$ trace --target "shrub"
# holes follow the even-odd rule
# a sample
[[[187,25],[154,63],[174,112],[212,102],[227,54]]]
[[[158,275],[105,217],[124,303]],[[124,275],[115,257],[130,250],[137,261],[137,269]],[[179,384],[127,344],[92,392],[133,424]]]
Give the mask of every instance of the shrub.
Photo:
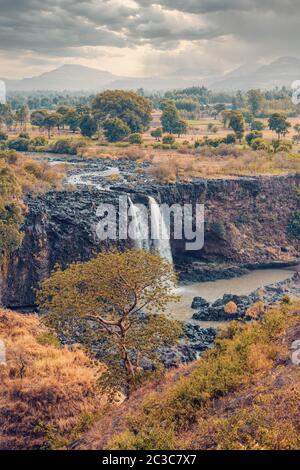
[[[251,141],[251,146],[252,150],[256,151],[260,150],[264,150],[268,151],[270,148],[270,146],[268,142],[262,138],[256,138]]]
[[[34,147],[39,147],[46,146],[48,142],[47,138],[44,136],[38,136],[30,140],[30,145]]]
[[[7,141],[8,139],[8,135],[4,132],[0,131],[0,141]]]
[[[141,144],[143,143],[143,139],[141,134],[137,133],[136,133],[129,135],[129,140],[130,144]]]
[[[30,141],[27,139],[23,138],[19,138],[14,140],[9,141],[8,147],[10,148],[8,149],[24,152],[28,151]]]
[[[254,120],[251,124],[251,130],[254,131],[263,131],[265,127],[264,123],[258,120]]]
[[[29,133],[25,132],[21,132],[19,135],[19,138],[24,139],[30,139],[30,137]]]
[[[175,139],[173,135],[172,134],[168,134],[164,136],[162,140],[163,144],[169,145],[173,145],[175,143]]]
[[[244,325],[232,322],[227,330],[221,334],[212,350],[207,352],[195,365],[191,372],[183,375],[177,381],[167,385],[165,389],[150,395],[127,419],[127,431],[111,440],[107,445],[107,449],[118,449],[120,445],[123,450],[128,449],[132,450],[141,449],[148,445],[147,449],[157,449],[163,437],[169,435],[171,448],[176,448],[172,442],[172,436],[178,446],[183,444],[178,441],[182,432],[192,429],[194,438],[201,430],[202,422],[197,428],[197,416],[199,412],[209,410],[218,398],[237,392],[264,374],[268,377],[273,369],[277,358],[284,349],[282,338],[284,333],[288,327],[294,324],[295,318],[292,311],[288,312],[288,306],[269,311],[260,322],[255,321]],[[233,438],[242,446],[244,441],[237,433]],[[252,449],[264,448],[261,439],[259,444],[254,443]],[[259,433],[260,429],[260,419],[252,424]],[[269,441],[270,448],[276,448],[276,442]],[[152,434],[153,429],[156,429],[157,441]],[[239,403],[233,394],[235,406]],[[243,412],[239,407],[237,417]],[[206,443],[210,434],[206,433]],[[218,440],[213,448],[218,448]],[[294,415],[298,408],[294,406]]]
[[[251,146],[252,142],[257,139],[261,139],[263,138],[263,134],[261,132],[254,130],[256,131],[251,131],[250,133],[246,135],[246,141],[249,146]]]
[[[79,149],[86,147],[88,144],[86,140],[84,139],[60,139],[51,145],[51,150],[53,153],[62,154],[66,154],[75,155],[77,154]]]
[[[236,314],[238,312],[238,308],[236,304],[232,301],[229,301],[224,307],[224,312],[228,314]]]
[[[235,144],[236,142],[236,138],[235,134],[230,133],[232,134],[227,134],[227,135],[223,140],[224,143],[227,144]]]

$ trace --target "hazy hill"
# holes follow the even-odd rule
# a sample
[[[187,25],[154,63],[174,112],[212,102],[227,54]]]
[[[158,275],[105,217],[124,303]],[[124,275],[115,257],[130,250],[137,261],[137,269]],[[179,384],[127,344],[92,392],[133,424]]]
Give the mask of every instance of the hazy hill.
[[[271,89],[277,86],[279,87],[284,86],[290,87],[293,81],[300,80],[300,60],[292,57],[282,57],[267,65],[261,66],[249,66],[241,67],[234,71],[227,74],[222,78],[211,83],[210,85],[212,89],[233,90],[239,89],[242,90],[247,90],[253,88]]]
[[[164,90],[189,86],[197,84],[197,79],[190,79],[190,80],[172,77],[123,77],[114,75],[108,72],[79,65],[71,65],[64,65],[52,71],[44,73],[39,76],[17,80],[6,80],[7,89],[11,91],[62,91],[66,90],[71,91],[95,91],[105,89],[134,89],[143,88],[151,90]]]
[[[178,77],[174,76],[164,77],[125,77],[114,75],[108,72],[79,65],[64,65],[52,71],[44,73],[38,76],[19,80],[6,80],[7,89],[11,91],[65,91],[97,91],[105,89],[134,89],[143,88],[147,90],[163,90],[205,85],[216,90],[246,90],[253,88],[271,89],[275,87],[288,86],[295,80],[300,80],[300,60],[292,57],[282,57],[267,65],[261,66],[254,64],[248,64],[220,77],[203,77],[203,71],[199,70],[199,77]]]

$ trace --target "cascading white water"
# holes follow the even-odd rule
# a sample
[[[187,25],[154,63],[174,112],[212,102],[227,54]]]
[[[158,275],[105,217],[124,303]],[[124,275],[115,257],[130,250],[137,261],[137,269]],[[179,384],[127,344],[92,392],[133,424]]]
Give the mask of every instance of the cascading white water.
[[[146,251],[150,251],[150,246],[148,230],[148,221],[145,220],[145,217],[143,212],[138,206],[134,204],[130,197],[128,198],[130,209],[130,214],[132,218],[131,227],[131,233],[135,248],[142,249]]]
[[[152,233],[151,246],[159,253],[161,257],[166,259],[169,263],[173,265],[173,259],[171,250],[170,239],[166,223],[160,208],[157,202],[153,197],[149,197],[149,200],[151,212],[151,225]]]
[[[130,197],[128,198],[130,209],[130,214],[132,218],[130,229],[135,248],[147,251],[154,250],[158,252],[162,258],[166,259],[169,263],[173,265],[173,260],[169,236],[166,224],[157,201],[153,197],[149,197],[149,202],[151,214],[151,238],[148,229],[149,224],[145,214],[139,207],[140,206],[134,204]]]

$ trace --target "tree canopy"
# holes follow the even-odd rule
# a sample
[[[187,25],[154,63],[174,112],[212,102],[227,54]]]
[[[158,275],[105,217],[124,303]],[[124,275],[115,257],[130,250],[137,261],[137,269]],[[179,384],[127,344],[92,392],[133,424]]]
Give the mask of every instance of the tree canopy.
[[[92,111],[95,118],[100,124],[109,119],[117,118],[123,121],[129,128],[131,133],[138,133],[147,130],[151,121],[151,116],[152,106],[150,101],[143,97],[133,92],[129,91],[113,90],[115,91],[106,91],[97,95],[92,102]]]
[[[39,303],[43,311],[48,313],[48,323],[66,335],[78,330],[78,321],[82,325],[80,330],[87,330],[89,325],[94,324],[91,332],[98,335],[96,342],[104,349],[102,358],[108,366],[106,387],[124,386],[128,396],[135,385],[141,370],[141,360],[146,357],[147,359],[156,357],[159,352],[158,348],[172,343],[178,335],[180,330],[177,323],[168,319],[165,315],[160,315],[170,301],[177,300],[172,288],[174,280],[174,274],[171,266],[157,254],[133,250],[122,252],[114,251],[100,254],[94,259],[85,263],[74,263],[66,271],[58,270],[42,283],[38,298]]]

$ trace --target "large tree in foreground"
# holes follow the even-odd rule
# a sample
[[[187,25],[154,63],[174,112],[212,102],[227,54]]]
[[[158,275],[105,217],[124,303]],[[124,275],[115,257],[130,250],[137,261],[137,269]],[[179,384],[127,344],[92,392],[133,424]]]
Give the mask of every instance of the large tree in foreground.
[[[157,254],[133,250],[121,252],[100,253],[96,258],[84,263],[74,263],[66,271],[59,270],[53,273],[50,278],[43,282],[38,297],[39,304],[47,315],[47,323],[66,336],[71,336],[80,331],[88,332],[86,336],[93,350],[97,345],[102,351],[101,359],[108,365],[108,371],[101,379],[113,390],[123,387],[128,397],[142,374],[141,361],[147,360],[150,365],[159,358],[159,348],[173,344],[181,330],[178,323],[161,314],[169,302],[177,300],[173,290],[174,276],[172,267]]]

